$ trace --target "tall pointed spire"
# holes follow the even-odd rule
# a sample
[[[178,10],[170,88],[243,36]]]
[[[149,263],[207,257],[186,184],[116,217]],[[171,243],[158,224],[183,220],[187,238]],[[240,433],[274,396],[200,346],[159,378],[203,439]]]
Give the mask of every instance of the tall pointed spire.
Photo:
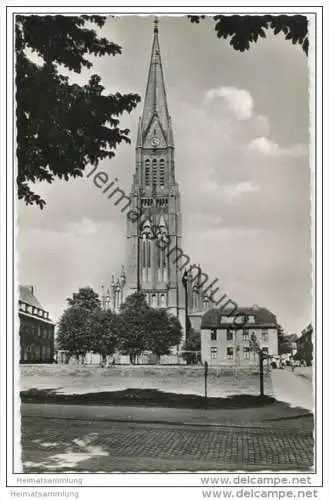
[[[161,58],[158,34],[158,19],[155,17],[154,26],[154,30],[152,50],[146,90],[144,102],[144,106],[142,118],[142,127],[143,133],[145,133],[155,115],[159,118],[160,123],[163,130],[166,135],[168,134],[169,124],[169,117],[166,94],[164,80]]]

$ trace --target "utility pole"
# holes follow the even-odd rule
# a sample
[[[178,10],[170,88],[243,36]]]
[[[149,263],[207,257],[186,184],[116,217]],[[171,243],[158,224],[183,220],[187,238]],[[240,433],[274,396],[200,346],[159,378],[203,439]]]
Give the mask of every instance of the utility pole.
[[[182,280],[183,285],[185,294],[185,339],[187,342],[189,331],[189,326],[188,307],[188,282],[189,280],[187,271],[185,270]]]
[[[205,361],[204,366],[204,371],[205,387],[205,404],[207,407],[207,384],[208,368],[208,363],[209,362]]]
[[[262,349],[260,349],[259,354],[259,360],[260,378],[260,397],[263,398],[264,396],[264,368],[263,364],[264,358],[264,354]]]

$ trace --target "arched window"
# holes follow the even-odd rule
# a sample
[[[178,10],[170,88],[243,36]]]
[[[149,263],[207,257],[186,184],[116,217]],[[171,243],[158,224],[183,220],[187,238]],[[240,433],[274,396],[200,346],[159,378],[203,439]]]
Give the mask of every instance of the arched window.
[[[166,298],[165,294],[161,294],[160,297],[160,305],[161,307],[165,307],[167,306],[166,302]]]
[[[166,160],[162,159],[160,161],[160,187],[164,187],[165,183],[165,161]]]
[[[163,216],[161,215],[159,223],[159,227],[157,235],[158,242],[157,247],[158,245],[157,265],[158,271],[158,280],[162,282],[166,282],[168,278],[167,269],[167,262],[166,249],[168,245],[168,235],[167,230],[166,223]]]
[[[166,251],[164,248],[162,251],[162,278],[165,283],[167,280],[167,266]]]
[[[152,307],[157,307],[157,298],[156,294],[153,294],[152,297]]]
[[[152,234],[150,221],[146,221],[144,224],[142,234],[142,254],[141,258],[142,264],[142,281],[147,282],[151,281],[152,277],[151,268],[151,242]]]
[[[145,161],[144,178],[145,186],[149,186],[150,184],[150,163],[151,163],[149,159],[146,159]]]
[[[152,186],[155,187],[157,186],[157,160],[154,158],[152,161]]]

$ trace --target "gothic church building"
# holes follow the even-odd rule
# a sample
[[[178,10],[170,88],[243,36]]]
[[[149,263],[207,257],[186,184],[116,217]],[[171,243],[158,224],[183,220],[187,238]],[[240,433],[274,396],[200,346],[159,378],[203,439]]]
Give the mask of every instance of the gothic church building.
[[[158,24],[157,19],[154,24],[153,42],[142,115],[139,120],[135,155],[136,159],[130,195],[131,203],[127,218],[127,254],[126,265],[116,280],[113,276],[110,289],[103,297],[103,304],[118,311],[126,296],[139,290],[144,291],[148,305],[165,309],[179,318],[184,332],[185,328],[185,294],[182,282],[183,270],[182,261],[176,257],[182,252],[182,231],[179,187],[175,177],[175,150],[171,117],[169,113],[159,43]],[[207,305],[198,290],[196,281],[190,275],[189,294],[189,311],[204,310]],[[134,212],[142,215],[138,220],[128,216]]]

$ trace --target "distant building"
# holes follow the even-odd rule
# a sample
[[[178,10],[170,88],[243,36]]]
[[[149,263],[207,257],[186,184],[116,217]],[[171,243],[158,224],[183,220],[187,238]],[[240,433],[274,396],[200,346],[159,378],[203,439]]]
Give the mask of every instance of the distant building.
[[[19,307],[20,329],[20,363],[52,363],[54,359],[54,334],[55,324],[49,317],[49,313],[43,308],[35,296],[33,286],[19,286]]]
[[[313,328],[310,323],[302,332],[300,337],[296,339],[297,349],[297,353],[295,357],[299,360],[305,362],[308,366],[312,365],[313,357]]]
[[[246,366],[258,363],[258,355],[250,348],[250,341],[252,337],[256,339],[260,348],[271,356],[276,356],[278,353],[278,337],[276,316],[266,309],[262,307],[249,307],[237,309],[233,315],[229,315],[227,311],[213,308],[204,313],[201,320],[201,356],[203,364],[206,360],[210,366]]]

